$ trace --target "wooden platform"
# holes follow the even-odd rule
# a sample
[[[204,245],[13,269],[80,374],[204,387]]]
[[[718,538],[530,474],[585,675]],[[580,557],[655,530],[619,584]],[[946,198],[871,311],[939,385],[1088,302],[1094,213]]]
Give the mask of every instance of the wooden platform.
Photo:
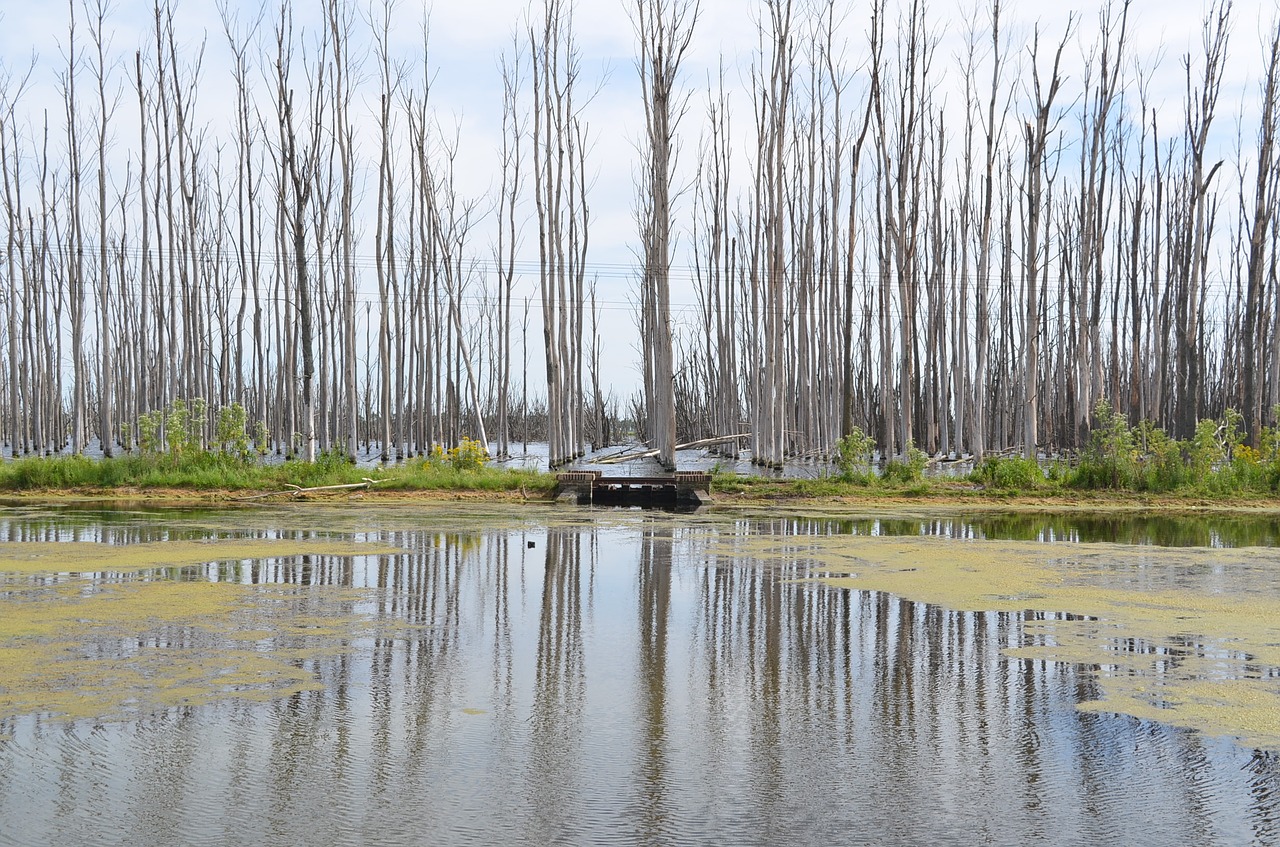
[[[605,477],[601,471],[570,471],[557,474],[557,501],[587,505],[691,506],[696,506],[710,502],[710,489],[711,474],[706,472],[676,472],[670,475]]]

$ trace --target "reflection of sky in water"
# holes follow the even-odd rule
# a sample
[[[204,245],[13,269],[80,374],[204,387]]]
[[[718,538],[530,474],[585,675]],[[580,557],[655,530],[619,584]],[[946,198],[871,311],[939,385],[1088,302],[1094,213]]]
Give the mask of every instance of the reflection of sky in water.
[[[125,519],[107,531],[115,538],[254,532],[255,522],[274,523],[274,532],[362,538],[411,551],[393,556],[287,558],[255,564],[260,582],[327,582],[369,588],[358,610],[407,625],[360,635],[342,651],[319,637],[297,659],[324,683],[323,689],[265,702],[229,700],[117,722],[60,724],[24,717],[0,723],[0,835],[0,843],[254,844],[557,843],[707,844],[1266,843],[1279,837],[1278,757],[1154,722],[1076,711],[1077,702],[1097,696],[1094,679],[1066,664],[1008,661],[1000,650],[1019,645],[1022,612],[954,612],[893,597],[790,581],[807,573],[802,563],[725,550],[743,538],[715,520],[603,512],[598,525],[558,526],[559,512],[531,525],[527,511],[491,524],[463,513],[383,510],[283,510]],[[249,583],[254,562],[206,566],[207,574]],[[103,531],[97,517],[82,516],[85,534]],[[741,522],[738,533],[780,527]]]

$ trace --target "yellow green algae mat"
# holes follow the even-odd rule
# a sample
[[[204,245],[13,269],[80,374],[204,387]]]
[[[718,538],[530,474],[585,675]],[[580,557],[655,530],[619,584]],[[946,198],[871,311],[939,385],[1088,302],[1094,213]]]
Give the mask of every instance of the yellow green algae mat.
[[[395,625],[360,612],[367,592],[335,586],[257,585],[214,581],[182,571],[184,567],[219,562],[318,556],[388,555],[400,549],[356,542],[230,539],[113,545],[93,543],[0,543],[0,717],[38,713],[53,718],[125,719],[157,710],[229,699],[270,699],[322,687],[309,663],[320,656],[349,650],[353,639],[364,636],[396,637]],[[95,574],[94,579],[76,578],[76,574]]]
[[[1022,647],[1005,651],[1013,659],[1074,663],[1096,672],[1104,698],[1079,705],[1082,710],[1115,712],[1239,738],[1242,743],[1280,749],[1280,551],[1268,548],[1221,549],[946,539],[925,537],[757,536],[745,539],[722,538],[709,552],[809,564],[815,579],[836,587],[882,592],[959,611],[1047,613],[1023,624]]]
[[[256,539],[227,539],[223,540],[171,541],[116,545],[91,542],[16,542],[0,543],[0,574],[11,574],[128,572],[160,567],[182,567],[220,561],[233,561],[297,555],[336,556],[399,551],[354,545],[348,542]]]

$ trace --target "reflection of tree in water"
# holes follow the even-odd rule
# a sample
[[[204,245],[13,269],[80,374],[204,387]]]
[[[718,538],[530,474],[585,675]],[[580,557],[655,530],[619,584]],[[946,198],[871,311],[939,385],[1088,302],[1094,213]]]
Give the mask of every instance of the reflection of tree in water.
[[[1249,776],[1249,793],[1252,800],[1249,819],[1255,844],[1272,844],[1280,840],[1280,815],[1276,812],[1280,804],[1280,751],[1255,751],[1246,769]]]
[[[691,702],[708,704],[700,731],[707,741],[707,779],[740,773],[766,820],[796,817],[786,809],[806,801],[796,788],[848,762],[873,807],[900,808],[909,799],[936,795],[938,781],[962,773],[1010,799],[1011,812],[1042,824],[1053,799],[1043,795],[1047,768],[1060,768],[1063,755],[1077,766],[1056,776],[1076,783],[1075,792],[1087,799],[1104,785],[1114,786],[1114,762],[1090,761],[1085,735],[1115,743],[1116,726],[1070,710],[1069,704],[1098,695],[1089,677],[1057,664],[1006,660],[1000,650],[1014,645],[1029,614],[952,611],[904,600],[885,593],[850,591],[794,582],[810,573],[802,543],[789,541],[792,521],[758,521],[752,534],[777,543],[770,557],[734,550],[740,535],[723,536],[705,550],[690,550],[695,561],[704,561],[694,628]],[[1049,752],[1042,748],[1044,729],[1055,721],[1068,727],[1066,737],[1082,742]],[[990,809],[969,808],[954,813],[989,820]],[[958,797],[971,787],[955,786]]]
[[[571,722],[564,720],[569,712],[580,710],[585,687],[583,653],[581,572],[582,538],[580,532],[553,528],[547,534],[545,571],[542,596],[536,666],[535,721],[540,725],[563,727]]]
[[[586,690],[583,633],[582,578],[583,535],[574,528],[550,527],[547,532],[545,566],[539,620],[531,725],[529,782],[532,820],[531,829],[535,840],[546,844],[563,839],[572,822],[564,819],[569,807],[564,798],[581,776],[583,714]]]
[[[637,752],[636,772],[634,782],[638,797],[632,818],[644,838],[651,843],[662,843],[672,820],[669,778],[668,723],[668,634],[671,597],[672,531],[669,523],[660,520],[656,528],[648,523],[641,537],[638,577],[638,676],[640,748]]]
[[[1241,514],[1175,515],[1087,512],[1056,513],[1039,511],[984,514],[948,517],[883,517],[841,518],[797,516],[771,522],[793,535],[927,536],[997,540],[1097,542],[1178,547],[1280,547],[1280,526],[1268,518]]]
[[[491,627],[491,690],[490,701],[496,709],[497,725],[505,743],[510,743],[514,717],[513,700],[513,673],[514,659],[510,609],[512,560],[510,548],[512,539],[507,533],[494,539],[496,548],[493,556],[485,558],[486,571],[480,582],[481,587],[492,586],[492,620],[486,624]],[[517,541],[522,552],[519,567],[522,576],[524,571],[525,538],[522,534]]]
[[[465,663],[476,658],[467,652],[463,631],[474,611],[466,608],[476,592],[490,590],[495,572],[504,570],[511,538],[504,532],[462,535],[391,531],[381,540],[411,552],[377,558],[375,619],[409,624],[408,637],[375,636],[371,656],[370,693],[373,715],[373,769],[375,790],[392,790],[394,779],[405,779],[406,773],[394,773],[393,764],[401,761],[410,777],[431,766],[433,746],[444,736],[466,679]]]

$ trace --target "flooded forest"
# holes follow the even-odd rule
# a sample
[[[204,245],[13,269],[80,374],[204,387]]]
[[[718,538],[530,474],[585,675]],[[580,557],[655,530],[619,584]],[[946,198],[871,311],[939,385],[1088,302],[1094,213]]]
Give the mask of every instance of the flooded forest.
[[[857,426],[891,456],[915,446],[933,454],[1060,453],[1080,446],[1099,402],[1185,439],[1200,419],[1236,409],[1254,439],[1280,407],[1280,312],[1277,136],[1280,28],[1212,1],[1189,49],[1150,50],[1137,5],[1118,0],[1049,26],[1031,6],[991,0],[962,15],[911,0],[755,0],[755,42],[740,54],[707,55],[699,35],[718,26],[711,6],[692,0],[625,0],[635,54],[611,70],[631,80],[633,127],[592,120],[597,57],[585,54],[566,0],[538,0],[519,20],[479,23],[510,28],[508,48],[493,57],[502,83],[469,109],[493,114],[497,135],[468,136],[470,122],[437,110],[433,90],[449,81],[420,10],[388,1],[288,0],[252,11],[221,3],[217,29],[190,27],[172,0],[114,10],[107,0],[69,0],[56,54],[0,56],[0,386],[0,436],[11,455],[137,449],[146,417],[183,403],[203,416],[210,439],[221,409],[238,408],[262,442],[299,456],[369,450],[389,461],[475,437],[505,456],[519,439],[548,441],[554,467],[632,427],[668,460],[677,441],[738,433],[761,465],[826,454]],[[629,265],[599,252],[597,182],[602,168],[631,168]],[[602,302],[627,301],[639,342],[623,351],[602,320]],[[634,356],[635,388],[608,377],[608,356]],[[1243,88],[1224,88],[1240,55],[1257,71]],[[463,176],[477,149],[486,157],[487,185]]]

